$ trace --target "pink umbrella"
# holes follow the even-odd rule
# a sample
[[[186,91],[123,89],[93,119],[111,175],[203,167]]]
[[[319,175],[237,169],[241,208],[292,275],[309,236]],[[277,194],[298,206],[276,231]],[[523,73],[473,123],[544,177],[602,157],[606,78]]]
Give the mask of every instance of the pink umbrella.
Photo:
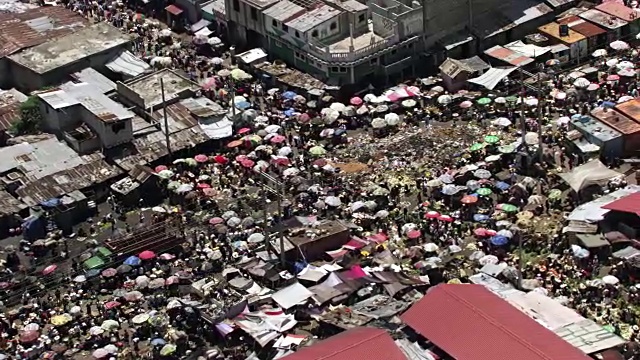
[[[410,239],[416,239],[420,237],[421,236],[421,232],[418,230],[412,230],[407,233],[407,237]]]
[[[498,233],[494,230],[488,229],[486,231],[486,236],[494,236]]]
[[[387,98],[392,102],[395,102],[401,99],[401,97],[397,94],[395,92],[388,95],[387,94]]]
[[[270,139],[270,142],[276,144],[284,142],[287,139],[284,136],[280,135],[276,135]]]
[[[243,167],[248,168],[252,168],[255,164],[255,162],[251,160],[247,159],[246,159],[240,163]]]
[[[429,211],[425,214],[425,218],[429,219],[433,219],[438,218],[442,215],[436,211]]]
[[[110,268],[103,270],[102,273],[101,273],[103,277],[112,277],[116,275],[117,274],[117,270],[113,268]]]
[[[240,163],[241,162],[249,158],[245,155],[239,155],[235,157],[235,160]]]
[[[148,260],[152,259],[156,257],[156,255],[153,251],[147,250],[146,250],[142,252],[137,256],[142,260]]]
[[[206,183],[198,183],[197,186],[198,189],[204,189],[211,188],[211,185],[210,185]]]
[[[242,128],[236,133],[241,134],[245,134],[251,132],[251,130],[252,129],[244,127],[246,128]]]
[[[50,265],[46,267],[45,268],[43,271],[43,275],[48,275],[52,273],[57,269],[57,265],[53,264],[55,265]]]
[[[350,99],[350,104],[355,105],[353,106],[358,106],[362,104],[363,102],[363,100],[359,97],[354,97]]]
[[[305,113],[298,116],[298,122],[305,123],[310,121],[310,116],[307,114]]]
[[[175,256],[171,254],[167,253],[164,253],[160,255],[159,258],[163,260],[171,260],[175,258]]]
[[[210,77],[203,82],[202,87],[205,90],[209,90],[216,87],[216,80],[214,77]]]
[[[284,166],[290,165],[290,161],[288,158],[282,157],[277,157],[279,158],[272,159],[272,162],[277,165]]]
[[[487,236],[487,229],[483,228],[478,228],[474,230],[474,234],[477,236]]]
[[[171,276],[166,279],[165,283],[168,287],[170,285],[179,283],[179,278],[176,276]]]
[[[467,100],[468,101],[465,101],[461,102],[459,106],[464,109],[469,108],[474,104],[472,102]]]
[[[447,215],[440,215],[438,218],[438,220],[446,222],[453,222],[454,220],[451,216]]]
[[[609,75],[608,77],[607,75],[606,81],[617,81],[621,78],[617,75]]]
[[[209,224],[214,225],[216,225],[221,224],[225,222],[223,218],[219,217],[215,217],[209,220]]]
[[[116,301],[110,301],[104,304],[105,309],[111,309],[117,307],[121,305],[122,304]]]
[[[193,158],[198,162],[203,163],[208,161],[208,157],[207,156],[203,154],[198,154],[200,155],[197,155]]]
[[[168,167],[164,165],[159,165],[157,166],[156,166],[154,170],[156,173],[160,172],[164,170],[168,170]]]

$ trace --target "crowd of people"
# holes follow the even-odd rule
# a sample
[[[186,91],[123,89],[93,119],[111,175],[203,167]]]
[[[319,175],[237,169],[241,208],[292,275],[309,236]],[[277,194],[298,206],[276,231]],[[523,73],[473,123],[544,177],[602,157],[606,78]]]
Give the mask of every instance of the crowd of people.
[[[431,284],[469,282],[469,277],[488,264],[507,264],[503,279],[552,297],[629,341],[626,358],[638,358],[635,345],[640,335],[637,290],[632,266],[575,245],[563,231],[564,216],[581,203],[627,185],[623,176],[577,197],[557,175],[598,157],[613,169],[620,160],[608,154],[579,153],[567,138],[570,122],[597,107],[608,108],[638,95],[637,74],[638,52],[627,45],[595,53],[592,62],[580,72],[565,73],[556,61],[548,61],[542,83],[544,100],[500,85],[495,91],[461,91],[449,93],[433,79],[412,81],[378,93],[338,101],[328,93],[309,94],[280,89],[263,90],[261,84],[244,71],[220,72],[222,65],[197,54],[197,44],[161,40],[162,30],[122,7],[105,9],[96,4],[69,2],[67,6],[131,32],[136,38],[136,52],[149,59],[169,56],[172,65],[200,81],[216,78],[210,95],[236,108],[235,133],[217,152],[167,161],[154,167],[165,202],[152,208],[154,223],[179,222],[186,242],[159,254],[147,249],[107,268],[84,271],[75,262],[74,271],[59,288],[40,295],[24,293],[21,304],[0,314],[0,359],[58,359],[91,357],[99,359],[185,358],[244,359],[257,351],[247,337],[240,337],[236,346],[210,335],[217,327],[203,325],[201,313],[209,302],[223,303],[230,296],[225,271],[257,256],[274,227],[295,217],[310,219],[312,223],[335,219],[349,224],[352,237],[360,244],[346,252],[328,253],[326,259],[313,259],[315,264],[401,265],[402,271],[417,278],[429,274]],[[216,290],[205,296],[184,293],[183,287],[203,279],[216,281]],[[282,279],[291,279],[301,266],[290,258],[285,265],[276,265]],[[42,279],[56,275],[56,264],[42,269]],[[311,303],[306,309],[321,312],[325,305]],[[88,236],[97,234],[95,226]]]

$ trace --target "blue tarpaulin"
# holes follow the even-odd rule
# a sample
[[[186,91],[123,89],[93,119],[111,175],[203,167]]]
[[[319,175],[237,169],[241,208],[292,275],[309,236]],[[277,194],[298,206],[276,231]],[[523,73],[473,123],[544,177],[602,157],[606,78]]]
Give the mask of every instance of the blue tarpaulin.
[[[40,203],[41,206],[47,207],[51,208],[56,207],[61,204],[61,200],[57,198],[54,198],[47,200]]]

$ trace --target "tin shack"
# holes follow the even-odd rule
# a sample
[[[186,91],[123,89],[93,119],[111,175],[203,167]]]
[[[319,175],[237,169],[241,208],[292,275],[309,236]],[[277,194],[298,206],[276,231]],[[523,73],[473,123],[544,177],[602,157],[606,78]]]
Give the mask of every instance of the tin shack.
[[[600,147],[600,155],[605,158],[609,159],[622,156],[624,153],[624,138],[622,134],[601,122],[590,116],[586,115],[571,120],[569,128],[576,130],[582,135],[584,139],[591,143]]]
[[[640,124],[631,118],[620,112],[616,109],[607,109],[601,107],[594,109],[591,113],[592,116],[604,124],[617,131],[622,134],[624,145],[624,154],[634,154],[640,147]]]
[[[555,21],[538,28],[538,31],[548,38],[554,43],[558,43],[563,44],[569,47],[571,60],[580,60],[588,57],[589,55],[587,38],[581,34],[568,27],[563,31],[561,31],[561,25]]]

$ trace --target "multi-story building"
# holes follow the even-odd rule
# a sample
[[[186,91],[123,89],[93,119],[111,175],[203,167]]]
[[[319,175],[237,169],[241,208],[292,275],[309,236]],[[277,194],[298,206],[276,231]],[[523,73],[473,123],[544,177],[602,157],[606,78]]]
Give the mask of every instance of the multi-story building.
[[[367,6],[355,0],[279,0],[227,0],[228,4],[226,8],[230,34],[235,40],[248,46],[263,46],[272,56],[283,60],[293,66],[336,85],[342,85],[370,81],[375,77],[382,76],[387,78],[411,74],[421,48],[420,42],[423,31],[423,12],[420,3],[406,0],[382,0]]]

